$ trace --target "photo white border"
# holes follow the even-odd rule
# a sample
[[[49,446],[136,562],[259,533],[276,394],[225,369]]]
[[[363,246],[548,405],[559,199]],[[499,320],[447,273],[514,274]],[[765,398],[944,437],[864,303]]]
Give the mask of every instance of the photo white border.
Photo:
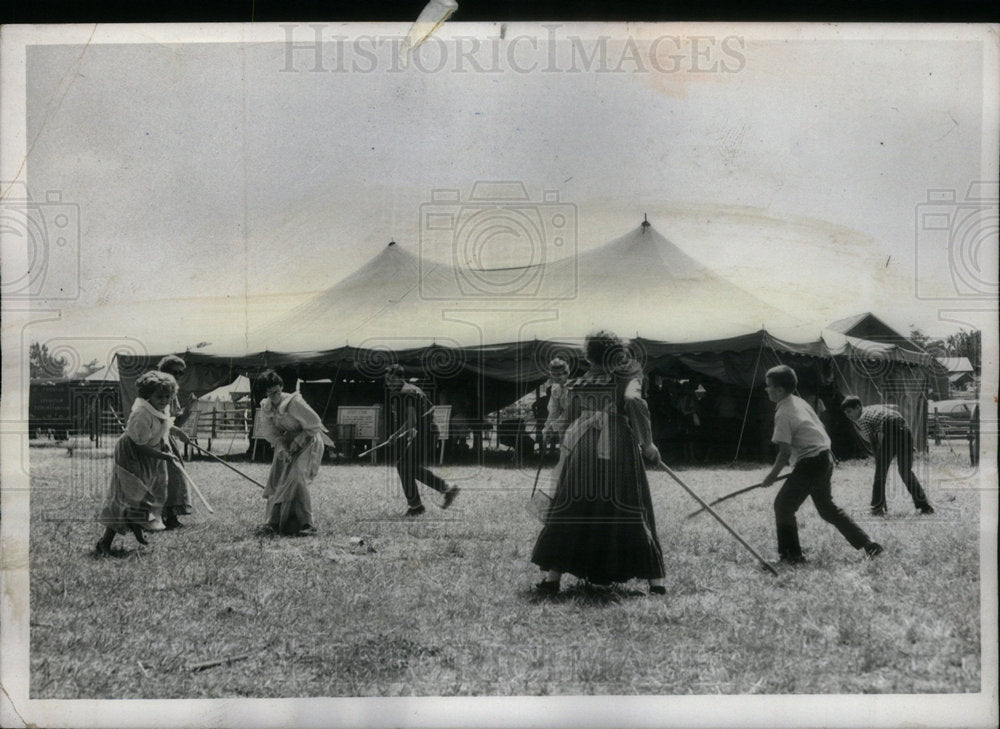
[[[27,363],[19,332],[31,320],[59,315],[3,303],[3,388],[0,454],[2,468],[2,602],[0,606],[0,726],[140,727],[144,726],[335,727],[345,726],[494,727],[570,726],[770,727],[995,726],[997,722],[997,541],[996,436],[983,442],[984,480],[981,490],[982,693],[964,695],[666,696],[464,698],[120,700],[32,700],[28,698],[28,534]],[[284,24],[4,26],[0,51],[0,180],[26,179],[25,79],[27,46],[37,44],[252,43],[285,42]],[[805,25],[676,23],[659,25],[675,34],[717,34],[735,29],[748,38],[822,39],[826,40],[949,39],[982,40],[984,48],[984,129],[998,129],[998,27],[959,25]],[[977,309],[963,319],[983,322],[983,406],[997,406],[997,312]],[[409,24],[327,24],[328,32],[347,35],[392,34],[407,35]],[[440,37],[469,36],[496,37],[500,24],[447,23],[436,31]],[[589,33],[641,33],[645,24],[562,24],[563,28]],[[997,170],[997,139],[986,139],[983,146],[983,170]],[[507,23],[508,33],[529,32],[538,35],[540,23]],[[3,266],[17,268],[26,264],[5,246]]]

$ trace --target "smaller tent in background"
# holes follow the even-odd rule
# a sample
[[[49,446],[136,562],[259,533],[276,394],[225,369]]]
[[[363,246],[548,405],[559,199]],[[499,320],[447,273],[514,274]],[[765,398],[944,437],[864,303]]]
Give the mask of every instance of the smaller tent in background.
[[[251,395],[251,382],[247,376],[241,374],[232,382],[213,389],[197,398],[196,406],[184,427],[191,434],[196,433],[198,438],[211,450],[216,439],[225,445],[225,451],[227,455],[233,451],[237,438],[241,443],[238,449],[243,450],[242,442],[250,436],[253,421]],[[190,363],[189,370],[195,369]]]
[[[828,325],[828,329],[856,338],[879,343],[893,345],[905,350],[922,353],[926,351],[913,341],[887,324],[871,312],[866,312],[853,316],[838,320]]]
[[[118,368],[118,361],[116,356],[108,366],[99,368],[83,379],[88,382],[117,382],[120,380]]]
[[[938,388],[942,398],[950,397],[954,394],[968,391],[975,388],[975,368],[967,357],[935,357],[936,361],[939,366],[936,371]]]
[[[199,402],[203,403],[202,409],[210,409],[205,406],[215,402],[220,402],[242,404],[249,400],[251,393],[251,383],[248,377],[244,375],[240,375],[233,382],[215,389],[199,397]]]

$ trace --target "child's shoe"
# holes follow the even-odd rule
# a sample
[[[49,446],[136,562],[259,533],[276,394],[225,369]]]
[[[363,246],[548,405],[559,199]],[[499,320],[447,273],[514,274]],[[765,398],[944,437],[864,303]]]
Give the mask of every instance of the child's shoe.
[[[98,541],[95,547],[95,554],[99,556],[107,556],[111,554],[111,544],[102,539]]]
[[[542,580],[535,585],[536,592],[543,595],[554,595],[558,593],[560,589],[560,582],[557,580],[554,581]]]
[[[151,519],[144,524],[142,528],[148,531],[154,532],[163,531],[167,529],[159,515],[154,515]]]
[[[458,486],[453,486],[444,492],[444,496],[443,500],[442,509],[448,509],[456,498],[460,490]]]
[[[871,542],[863,548],[868,559],[873,559],[884,552],[884,548],[879,544],[875,542]]]

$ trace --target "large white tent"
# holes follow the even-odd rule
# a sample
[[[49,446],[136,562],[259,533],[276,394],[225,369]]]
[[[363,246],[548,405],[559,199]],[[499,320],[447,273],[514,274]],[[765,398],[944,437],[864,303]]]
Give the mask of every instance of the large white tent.
[[[490,269],[447,264],[428,259],[402,245],[391,243],[367,264],[300,307],[250,337],[247,351],[310,352],[338,347],[405,349],[436,343],[443,346],[474,346],[540,340],[576,341],[598,327],[626,336],[676,342],[715,340],[765,329],[786,334],[803,324],[793,316],[777,310],[719,276],[674,245],[645,222],[627,234],[582,254],[520,266]],[[811,327],[810,336],[814,338],[819,327]]]
[[[544,249],[526,266],[484,268],[474,255],[448,265],[399,244],[389,244],[368,263],[311,300],[249,337],[245,352],[187,353],[188,371],[181,386],[200,394],[231,381],[238,375],[275,367],[288,378],[341,381],[337,396],[323,399],[324,410],[374,396],[385,364],[396,361],[417,375],[434,379],[438,393],[465,401],[466,414],[477,419],[514,401],[545,379],[547,362],[553,354],[565,354],[582,368],[581,343],[588,332],[605,328],[634,341],[648,372],[680,372],[752,393],[762,384],[766,368],[780,362],[796,366],[807,388],[828,398],[852,392],[867,402],[890,402],[901,407],[917,434],[922,432],[930,357],[893,344],[877,343],[835,332],[776,309],[714,273],[644,223],[623,236],[581,254],[548,260]],[[128,362],[128,371],[141,372],[153,359]]]

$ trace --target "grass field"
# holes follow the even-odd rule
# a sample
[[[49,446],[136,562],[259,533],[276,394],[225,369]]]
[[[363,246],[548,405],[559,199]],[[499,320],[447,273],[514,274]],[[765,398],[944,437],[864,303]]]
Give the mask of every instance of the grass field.
[[[922,473],[938,515],[919,518],[894,479],[888,519],[866,517],[872,463],[852,462],[834,472],[835,497],[887,551],[876,561],[866,561],[806,504],[800,512],[801,539],[810,563],[769,575],[711,517],[683,518],[697,505],[663,473],[649,474],[667,570],[667,597],[646,596],[645,583],[599,588],[578,584],[568,575],[558,598],[539,599],[529,590],[540,574],[528,560],[539,525],[525,508],[535,469],[446,467],[440,473],[464,488],[451,511],[434,508],[438,495],[423,491],[428,513],[414,521],[401,519],[405,504],[394,473],[383,467],[325,465],[311,490],[319,535],[279,539],[260,534],[264,505],[258,488],[217,463],[196,460],[188,468],[215,510],[214,516],[199,507],[180,530],[152,535],[146,548],[130,537],[116,537],[117,558],[92,555],[102,529],[94,520],[112,462],[108,451],[31,448],[31,698],[113,698],[642,694],[956,693],[980,691],[979,494],[960,478],[945,491]],[[758,490],[724,504],[719,510],[765,557],[774,558],[772,491]],[[679,469],[687,484],[707,498],[759,481],[766,467]],[[964,473],[961,455],[939,448],[920,467],[933,473]],[[260,482],[266,479],[266,465],[235,463]],[[195,664],[228,658],[237,660],[201,670]]]

